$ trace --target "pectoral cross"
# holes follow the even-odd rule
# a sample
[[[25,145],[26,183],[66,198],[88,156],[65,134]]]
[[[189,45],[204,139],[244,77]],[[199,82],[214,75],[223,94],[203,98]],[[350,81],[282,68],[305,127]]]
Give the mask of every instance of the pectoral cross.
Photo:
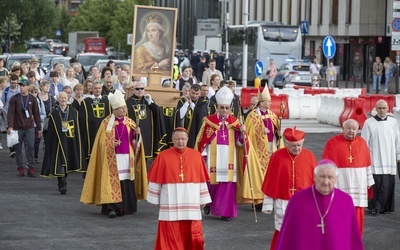
[[[293,195],[296,190],[296,189],[293,185],[291,189],[290,188],[292,195]]]
[[[181,180],[183,183],[184,179],[184,175],[182,170],[181,169],[181,174],[178,176],[181,177]]]
[[[222,135],[221,136],[225,142],[227,136],[224,132],[224,130],[222,130]]]
[[[324,227],[325,227],[323,218],[321,218],[321,223],[316,225],[318,226],[316,227],[321,227],[321,231],[323,235],[325,232]]]
[[[121,140],[117,139],[119,140],[114,140],[114,142],[115,146],[119,146],[121,144]]]
[[[179,157],[180,161],[180,175],[177,176],[181,177],[181,180],[183,183],[184,179],[183,167],[182,162],[182,156]]]
[[[353,158],[351,154],[348,158],[349,162],[352,163]]]

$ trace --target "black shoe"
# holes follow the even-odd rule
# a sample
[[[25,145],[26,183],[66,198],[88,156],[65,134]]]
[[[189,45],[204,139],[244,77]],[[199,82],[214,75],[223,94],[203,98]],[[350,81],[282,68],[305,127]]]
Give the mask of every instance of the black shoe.
[[[205,215],[209,215],[210,213],[210,205],[205,205],[203,209]]]
[[[59,191],[61,195],[65,195],[67,191],[67,188],[66,187],[63,187],[59,188]]]
[[[262,212],[263,203],[255,205],[255,208],[256,212]]]
[[[14,158],[16,153],[15,152],[11,152],[10,155],[11,158]]]
[[[221,219],[224,221],[229,221],[232,219],[230,217],[226,217],[222,216]]]
[[[108,215],[109,218],[115,218],[116,216],[116,212],[112,210],[111,210]]]
[[[374,208],[371,212],[371,214],[374,216],[376,216],[380,213],[375,209]]]

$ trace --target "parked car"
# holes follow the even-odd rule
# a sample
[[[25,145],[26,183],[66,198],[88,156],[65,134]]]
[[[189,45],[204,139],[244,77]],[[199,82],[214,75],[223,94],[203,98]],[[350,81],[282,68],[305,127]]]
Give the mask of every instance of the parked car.
[[[45,42],[40,42],[34,41],[36,42],[31,42],[27,44],[27,53],[30,54],[42,55],[44,54],[48,54],[52,53],[50,52],[48,44]]]
[[[63,64],[65,69],[67,69],[70,65],[69,60],[70,62],[71,57],[67,57],[60,56],[52,58],[51,62],[50,62],[52,67],[55,63],[59,63]]]
[[[288,83],[290,83],[302,86],[311,86],[311,81],[312,75],[309,70],[310,62],[306,61],[298,60],[287,62],[281,65],[276,76],[274,80],[274,86],[282,88]]]
[[[118,51],[113,48],[115,47],[107,47],[106,51],[107,55],[110,59],[123,59],[127,58],[125,57],[125,53],[121,51],[119,53]]]
[[[50,52],[51,52],[57,55],[61,55],[66,56],[68,52],[68,46],[67,44],[57,43],[53,42],[51,46],[50,47]]]
[[[32,58],[36,56],[32,54],[22,53],[17,53],[15,54],[9,54],[6,59],[6,63],[5,67],[10,71],[11,71],[12,66],[15,61],[21,62],[25,60],[27,61],[31,61]]]
[[[89,72],[90,67],[94,65],[95,65],[98,60],[108,60],[108,58],[106,55],[97,53],[78,53],[76,57],[77,61],[81,64],[86,72]]]
[[[58,39],[45,39],[45,41],[48,45],[49,47],[54,43],[62,43],[62,41]]]
[[[95,65],[98,69],[100,73],[102,70],[107,64],[110,60],[110,59],[106,60],[98,60]],[[130,61],[126,60],[112,60],[115,64],[115,66],[119,66],[126,65],[124,64],[130,65]]]
[[[40,66],[46,73],[50,68],[51,70],[51,63],[52,59],[56,57],[60,57],[59,55],[51,54],[47,55],[45,55],[41,58],[40,62]]]

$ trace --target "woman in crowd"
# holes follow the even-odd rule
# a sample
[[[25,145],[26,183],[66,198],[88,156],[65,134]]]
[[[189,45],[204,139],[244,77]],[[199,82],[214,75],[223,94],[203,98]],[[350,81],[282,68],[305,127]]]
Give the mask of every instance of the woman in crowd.
[[[78,80],[75,77],[75,72],[73,67],[69,67],[66,71],[65,74],[65,78],[63,80],[63,85],[65,86],[69,86],[73,89],[75,85],[79,84]]]
[[[92,87],[93,81],[89,79],[88,79],[84,81],[83,86],[83,96],[84,98],[89,97],[93,96],[92,95]]]
[[[83,85],[79,84],[76,84],[73,88],[74,95],[74,99],[71,105],[77,110],[79,110],[80,105],[84,98],[83,93]]]
[[[210,82],[208,83],[203,83],[210,86],[208,94],[208,98],[210,98],[215,95],[216,91],[218,90],[220,86],[220,82],[221,80],[219,75],[217,74],[212,74],[210,78]]]

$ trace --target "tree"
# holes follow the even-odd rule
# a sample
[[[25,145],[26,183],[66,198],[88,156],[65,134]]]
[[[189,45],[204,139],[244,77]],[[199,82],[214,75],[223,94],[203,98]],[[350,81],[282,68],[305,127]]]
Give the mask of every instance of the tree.
[[[134,6],[137,4],[142,5],[148,5],[152,2],[149,0],[127,0],[123,1],[117,0],[85,0],[79,7],[77,15],[72,19],[68,28],[71,31],[99,31],[99,35],[105,38],[108,45],[111,45],[117,49],[120,42],[121,49],[129,53],[132,46],[127,46],[126,38],[128,33],[132,33],[133,27]]]
[[[55,28],[61,31],[61,35],[60,39],[65,42],[68,42],[68,32],[69,34],[68,26],[71,20],[71,16],[70,16],[69,12],[65,6],[58,8],[56,16],[58,17],[56,18],[57,22]]]
[[[131,45],[127,45],[127,34],[132,33],[133,31],[134,9],[135,5],[149,5],[151,1],[149,0],[131,0],[127,1],[122,1],[115,12],[114,18],[111,23],[112,28],[109,32],[109,44],[116,48],[120,45],[121,50],[126,52],[127,55],[130,55],[131,51]]]

